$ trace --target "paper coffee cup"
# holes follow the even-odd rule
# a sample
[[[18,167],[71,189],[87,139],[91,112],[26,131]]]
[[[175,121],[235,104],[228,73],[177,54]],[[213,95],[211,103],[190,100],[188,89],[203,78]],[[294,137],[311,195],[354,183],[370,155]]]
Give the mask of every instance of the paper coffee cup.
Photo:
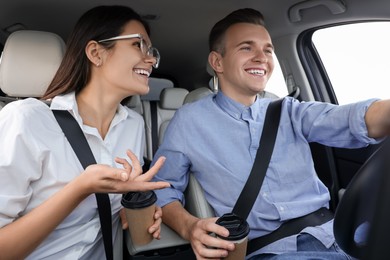
[[[129,231],[132,242],[136,245],[144,245],[149,243],[153,240],[153,236],[147,231],[149,227],[151,227],[154,222],[155,204],[157,198],[156,194],[152,191],[148,191],[146,192],[130,192],[126,194],[122,197],[121,203],[125,209],[127,221],[128,221]]]
[[[245,259],[248,240],[248,235],[250,230],[247,222],[243,219],[232,213],[227,213],[220,217],[216,222],[218,224],[224,227],[229,230],[229,236],[227,237],[217,236],[218,238],[230,241],[234,243],[236,247],[234,251],[230,251],[228,255],[225,259],[234,260],[243,260]]]

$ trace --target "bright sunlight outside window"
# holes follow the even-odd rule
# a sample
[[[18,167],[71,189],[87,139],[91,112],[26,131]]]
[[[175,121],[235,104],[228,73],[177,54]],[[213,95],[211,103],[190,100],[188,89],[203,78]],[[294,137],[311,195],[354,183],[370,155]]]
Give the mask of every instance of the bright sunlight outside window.
[[[390,53],[389,49],[390,43],[390,22],[368,22],[366,23],[352,24],[323,29],[316,31],[313,35],[313,42],[321,58],[333,86],[339,104],[344,104],[366,99],[371,98],[379,98],[383,99],[390,98]]]
[[[268,82],[265,90],[273,93],[280,97],[284,97],[284,96],[288,95],[288,91],[280,65],[277,59],[276,55],[274,55],[274,70],[270,79]]]

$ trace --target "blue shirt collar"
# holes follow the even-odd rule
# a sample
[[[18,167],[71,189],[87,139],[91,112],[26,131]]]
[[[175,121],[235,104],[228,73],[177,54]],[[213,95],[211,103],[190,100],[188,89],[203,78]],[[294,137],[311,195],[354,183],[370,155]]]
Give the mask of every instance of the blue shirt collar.
[[[250,106],[248,107],[240,103],[235,101],[227,96],[221,91],[219,91],[215,96],[214,101],[215,99],[215,102],[224,112],[228,114],[232,117],[238,120],[244,119],[248,119],[247,116],[248,116],[253,120],[256,118],[259,112],[259,108],[260,98],[257,97],[255,102]]]

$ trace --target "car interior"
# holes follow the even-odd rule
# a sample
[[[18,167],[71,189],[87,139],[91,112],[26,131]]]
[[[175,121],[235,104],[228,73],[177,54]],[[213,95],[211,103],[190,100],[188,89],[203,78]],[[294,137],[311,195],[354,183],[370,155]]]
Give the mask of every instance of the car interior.
[[[0,106],[0,110],[9,102],[29,97],[39,98],[44,92],[60,63],[65,50],[65,43],[73,26],[82,13],[97,5],[127,5],[141,14],[151,26],[151,38],[154,46],[158,48],[162,57],[160,67],[153,71],[149,81],[150,92],[143,96],[132,96],[125,104],[142,115],[145,121],[145,170],[164,137],[165,130],[176,110],[183,105],[219,91],[215,77],[207,64],[208,48],[208,34],[213,24],[235,9],[250,7],[262,12],[275,48],[275,57],[280,67],[283,92],[275,93],[271,87],[258,97],[278,98],[288,94],[301,101],[310,101],[314,100],[338,104],[337,93],[333,88],[332,82],[312,40],[313,34],[320,29],[364,22],[390,22],[390,2],[386,0],[253,0],[235,1],[231,0],[193,1],[163,0],[159,1],[147,0],[140,1],[128,0],[107,1],[103,0],[79,1],[16,0],[0,2]],[[388,221],[390,213],[388,190],[390,166],[384,155],[389,154],[389,141],[359,149],[332,148],[316,143],[311,144],[312,154],[317,173],[329,189],[332,198],[330,207],[335,213],[335,237],[344,251],[360,259],[388,259],[390,255],[386,250],[390,229]],[[143,246],[135,246],[126,232],[123,247],[124,259],[195,259],[190,244],[167,226],[162,225],[162,239]],[[205,199],[199,184],[192,175],[186,193],[186,210],[199,217],[214,217],[214,212]],[[364,223],[369,223],[367,241],[363,243],[354,240],[355,231]],[[364,49],[355,55],[367,55]],[[347,89],[353,96],[354,88]],[[387,82],[381,82],[388,89]],[[338,42],[337,38],[327,39]]]

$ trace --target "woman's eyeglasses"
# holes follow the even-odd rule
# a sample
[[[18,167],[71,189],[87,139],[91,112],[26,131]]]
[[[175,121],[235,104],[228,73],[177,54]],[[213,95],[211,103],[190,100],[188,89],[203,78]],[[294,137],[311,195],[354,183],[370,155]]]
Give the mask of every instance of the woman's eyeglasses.
[[[149,47],[141,34],[131,34],[127,35],[123,35],[109,38],[97,41],[100,43],[112,41],[127,39],[139,38],[140,40],[140,49],[144,56],[154,58],[156,61],[153,65],[154,68],[158,68],[160,61],[161,56],[157,48],[150,46]]]

